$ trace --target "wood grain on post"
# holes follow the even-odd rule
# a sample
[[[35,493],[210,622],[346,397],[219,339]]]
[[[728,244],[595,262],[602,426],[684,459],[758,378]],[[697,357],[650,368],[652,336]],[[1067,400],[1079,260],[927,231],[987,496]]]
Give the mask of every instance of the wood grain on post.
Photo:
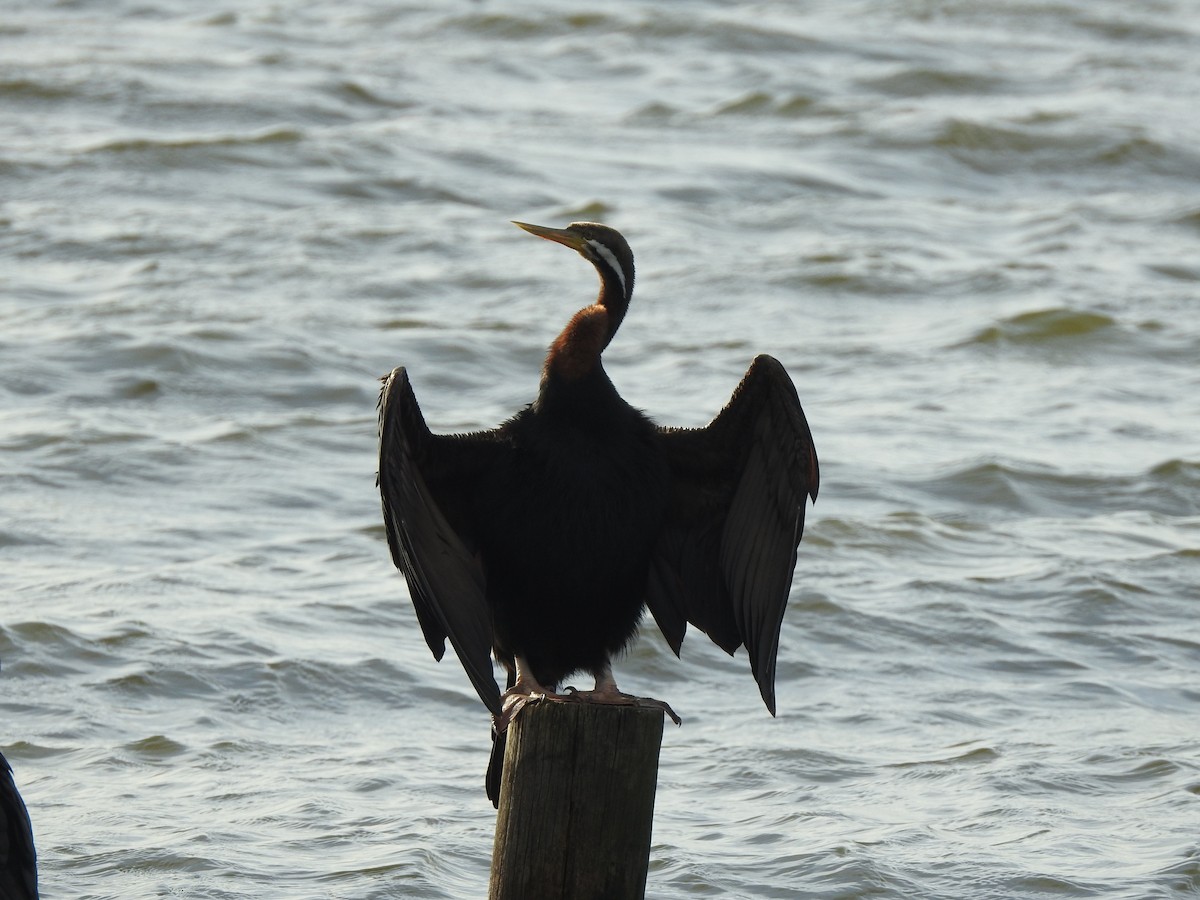
[[[488,900],[641,900],[645,893],[659,752],[663,730],[663,712],[656,709],[577,702],[541,702],[528,704],[510,725],[504,763]]]

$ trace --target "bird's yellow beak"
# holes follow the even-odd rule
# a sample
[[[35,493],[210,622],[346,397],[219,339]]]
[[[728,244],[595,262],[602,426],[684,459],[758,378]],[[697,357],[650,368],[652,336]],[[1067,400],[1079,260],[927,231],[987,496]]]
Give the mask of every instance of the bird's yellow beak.
[[[530,224],[517,221],[512,221],[515,225],[532,234],[542,238],[560,243],[577,251],[581,250],[585,242],[584,237],[577,232],[566,229],[560,229]]]

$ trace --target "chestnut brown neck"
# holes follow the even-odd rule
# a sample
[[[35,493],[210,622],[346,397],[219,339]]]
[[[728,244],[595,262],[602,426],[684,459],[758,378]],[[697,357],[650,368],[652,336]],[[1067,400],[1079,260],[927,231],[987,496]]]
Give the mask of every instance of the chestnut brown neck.
[[[578,311],[551,345],[544,367],[544,377],[556,377],[569,381],[575,381],[587,375],[600,361],[601,353],[607,345],[616,329],[609,310],[598,302]]]

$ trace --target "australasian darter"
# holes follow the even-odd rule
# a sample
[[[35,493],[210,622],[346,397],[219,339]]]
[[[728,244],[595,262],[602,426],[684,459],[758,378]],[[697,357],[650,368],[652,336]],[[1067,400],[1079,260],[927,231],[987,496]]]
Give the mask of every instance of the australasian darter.
[[[581,670],[595,677],[595,690],[565,696],[596,702],[639,702],[617,691],[610,663],[632,640],[647,606],[677,656],[689,622],[731,655],[744,644],[763,700],[773,716],[777,645],[804,523],[806,499],[818,496],[819,470],[812,438],[793,383],[778,360],[758,355],[724,409],[704,428],[659,427],[619,397],[600,358],[626,315],[634,284],[633,252],[618,231],[596,223],[574,223],[562,229],[516,223],[526,231],[572,248],[595,266],[601,283],[598,299],[575,314],[549,348],[535,400],[495,429],[467,434],[433,434],[425,423],[404,367],[385,376],[379,404],[380,437],[379,483],[388,540],[394,563],[404,573],[425,641],[440,660],[448,637],[484,704],[493,715],[495,742],[487,779],[488,795],[497,804],[504,731],[515,710],[533,694],[552,694],[566,677]],[[491,653],[508,671],[507,690],[501,695],[492,673]]]

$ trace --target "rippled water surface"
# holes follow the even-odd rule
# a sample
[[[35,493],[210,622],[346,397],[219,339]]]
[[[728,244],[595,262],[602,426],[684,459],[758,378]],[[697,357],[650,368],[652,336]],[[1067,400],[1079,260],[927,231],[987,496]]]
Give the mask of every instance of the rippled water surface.
[[[683,3],[313,2],[11,2],[0,18],[0,736],[34,818],[45,897],[472,898],[485,895],[494,815],[482,792],[488,720],[456,661],[433,662],[387,553],[374,486],[376,376],[404,363],[435,429],[487,428],[532,398],[544,347],[596,287],[585,263],[506,224],[602,219],[626,232],[640,261],[634,308],[605,359],[623,395],[666,424],[702,424],[720,408],[757,351],[779,356],[795,378],[822,457],[823,485],[802,547],[780,649],[778,719],[764,712],[747,667],[693,634],[677,662],[651,626],[617,673],[626,688],[669,698],[686,723],[665,733],[648,895],[653,898],[1183,898],[1200,894],[1200,120],[1200,10],[1187,0],[1018,2]]]

